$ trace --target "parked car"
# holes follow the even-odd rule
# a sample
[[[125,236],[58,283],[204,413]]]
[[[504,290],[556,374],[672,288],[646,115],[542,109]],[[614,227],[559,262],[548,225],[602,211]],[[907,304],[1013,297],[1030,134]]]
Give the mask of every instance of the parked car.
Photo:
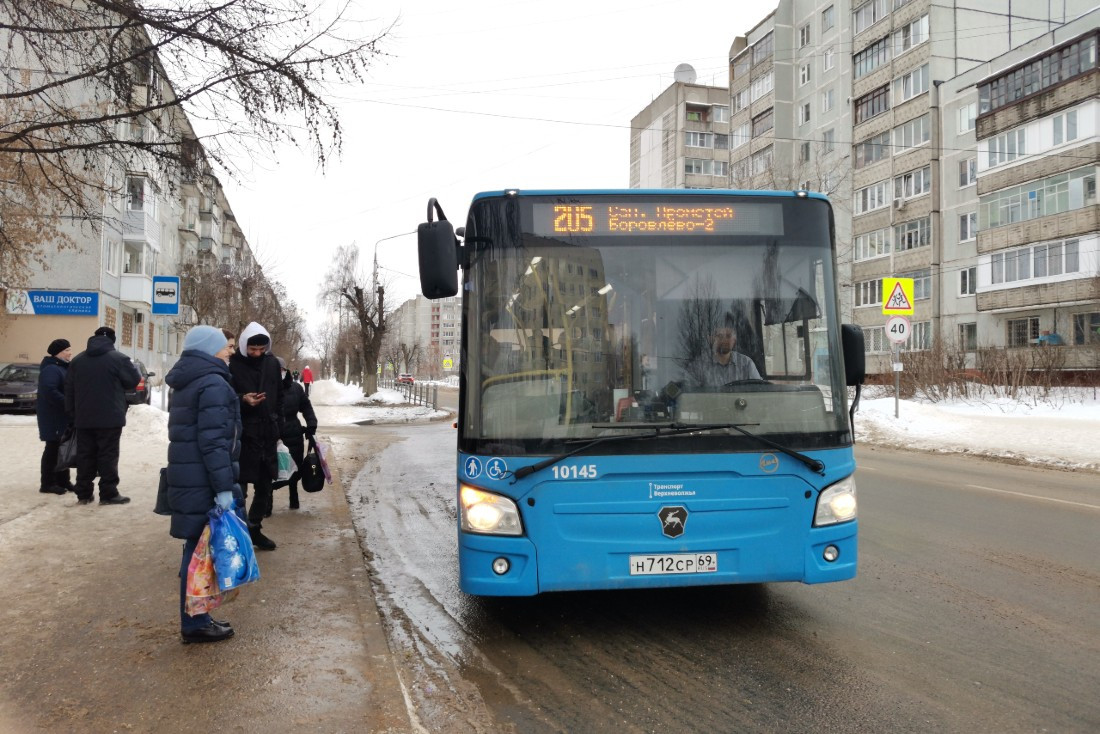
[[[37,391],[40,368],[39,364],[29,363],[9,363],[0,370],[0,411],[9,412],[34,412],[36,408]]]
[[[415,381],[413,376],[408,373],[400,373],[397,379],[397,383],[410,384],[414,384]]]
[[[126,392],[126,397],[127,403],[132,405],[141,404],[151,404],[151,386],[149,383],[149,378],[155,376],[155,372],[150,372],[141,361],[134,359],[133,363],[142,377],[135,388]]]

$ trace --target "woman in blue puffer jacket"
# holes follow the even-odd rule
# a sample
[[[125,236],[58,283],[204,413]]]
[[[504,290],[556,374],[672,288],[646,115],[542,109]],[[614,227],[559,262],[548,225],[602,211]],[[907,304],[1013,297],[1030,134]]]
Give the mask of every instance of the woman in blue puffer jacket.
[[[167,478],[169,506],[172,512],[170,535],[185,540],[180,573],[180,603],[181,635],[183,643],[214,642],[232,637],[234,632],[230,624],[214,620],[207,614],[192,616],[185,613],[186,582],[189,563],[208,519],[207,513],[216,505],[230,511],[244,499],[238,483],[241,424],[238,395],[231,385],[228,361],[232,348],[221,330],[211,326],[196,326],[187,332],[180,357],[164,380],[174,390],[168,419],[169,441]]]

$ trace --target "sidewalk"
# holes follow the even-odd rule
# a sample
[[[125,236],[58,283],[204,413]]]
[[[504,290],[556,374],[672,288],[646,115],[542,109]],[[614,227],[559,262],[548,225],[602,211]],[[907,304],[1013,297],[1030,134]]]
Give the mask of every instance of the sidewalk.
[[[164,442],[128,428],[123,435],[120,490],[133,501],[120,507],[76,506],[74,494],[61,497],[37,493],[38,453],[21,451],[7,457],[0,478],[0,585],[4,601],[0,611],[0,731],[13,734],[44,732],[413,732],[339,478],[359,469],[355,457],[335,458],[335,481],[319,494],[302,494],[302,511],[288,512],[286,490],[275,491],[275,513],[263,530],[279,544],[277,551],[260,554],[262,579],[214,616],[231,621],[237,633],[233,640],[209,645],[181,645],[178,633],[178,571],[181,542],[168,537],[168,519],[152,513],[159,467],[164,463]],[[0,425],[0,446],[25,446],[33,425]],[[362,434],[362,453],[371,451],[369,429],[355,429]]]

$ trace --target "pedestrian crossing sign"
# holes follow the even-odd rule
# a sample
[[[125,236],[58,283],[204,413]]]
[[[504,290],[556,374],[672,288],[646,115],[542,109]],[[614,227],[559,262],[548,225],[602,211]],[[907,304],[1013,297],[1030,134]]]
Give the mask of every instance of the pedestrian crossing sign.
[[[882,303],[882,314],[887,315],[912,315],[914,311],[914,278],[882,278],[882,292],[884,297]]]

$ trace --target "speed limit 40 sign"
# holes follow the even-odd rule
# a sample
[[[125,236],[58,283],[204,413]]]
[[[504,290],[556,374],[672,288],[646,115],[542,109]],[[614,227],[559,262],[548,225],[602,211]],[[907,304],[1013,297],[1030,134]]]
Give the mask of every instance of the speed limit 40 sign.
[[[903,316],[892,316],[886,321],[885,332],[887,337],[891,342],[899,344],[903,343],[908,340],[911,329],[911,325],[909,319]]]

